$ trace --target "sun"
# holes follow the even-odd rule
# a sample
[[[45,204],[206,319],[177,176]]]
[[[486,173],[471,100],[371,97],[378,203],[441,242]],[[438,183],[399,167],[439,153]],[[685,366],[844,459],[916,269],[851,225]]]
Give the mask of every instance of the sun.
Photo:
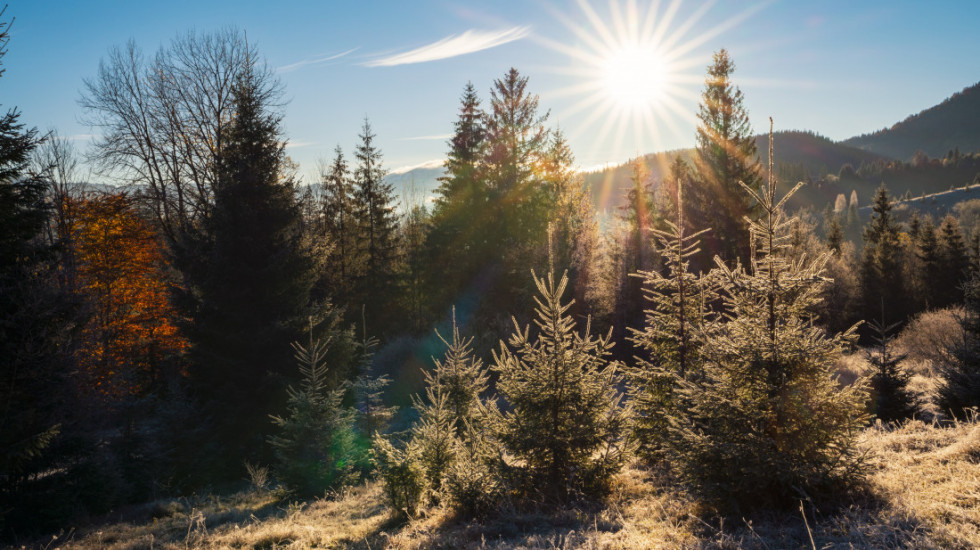
[[[560,41],[542,35],[535,38],[541,45],[567,56],[568,63],[547,67],[553,72],[568,78],[568,84],[551,90],[549,96],[575,99],[556,114],[565,122],[569,122],[569,138],[573,140],[586,135],[592,146],[586,157],[604,162],[624,151],[648,152],[665,150],[665,145],[691,135],[696,124],[696,107],[704,81],[703,70],[711,61],[709,43],[759,10],[764,4],[753,5],[713,26],[702,25],[714,3],[685,0],[642,1],[638,0],[576,0],[578,10],[569,10],[567,4],[549,7],[549,13],[568,31]]]
[[[640,110],[658,105],[669,79],[669,73],[659,53],[653,46],[631,45],[617,50],[608,52],[602,64],[601,81],[606,93],[620,106],[632,110]]]

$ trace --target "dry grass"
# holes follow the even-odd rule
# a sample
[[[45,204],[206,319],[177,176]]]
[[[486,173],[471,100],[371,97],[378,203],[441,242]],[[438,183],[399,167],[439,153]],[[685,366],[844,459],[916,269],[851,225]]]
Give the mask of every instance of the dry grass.
[[[415,549],[420,548],[579,548],[612,549],[657,548],[804,548],[980,548],[980,423],[973,421],[945,427],[915,421],[896,427],[871,426],[861,437],[859,444],[871,466],[868,492],[843,498],[834,506],[816,507],[808,503],[799,510],[761,514],[747,518],[720,518],[705,511],[682,487],[662,481],[665,476],[634,466],[617,479],[613,493],[605,505],[505,514],[481,522],[456,520],[440,509],[406,523],[395,520],[383,504],[380,487],[373,483],[354,488],[337,498],[290,504],[277,501],[269,492],[259,491],[218,498],[161,501],[129,511],[129,520],[75,531],[56,540],[46,539],[27,547],[76,549],[299,548]]]

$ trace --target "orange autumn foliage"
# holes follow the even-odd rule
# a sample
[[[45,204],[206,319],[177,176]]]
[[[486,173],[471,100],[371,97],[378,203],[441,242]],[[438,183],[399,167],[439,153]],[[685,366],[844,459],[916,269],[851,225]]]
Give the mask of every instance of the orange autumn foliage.
[[[89,306],[89,319],[82,329],[79,356],[80,367],[92,389],[108,400],[140,394],[161,377],[163,368],[185,349],[187,344],[174,323],[175,312],[170,303],[161,238],[151,226],[137,215],[131,198],[121,193],[76,200],[77,216],[73,223],[74,245],[78,264],[77,282]]]

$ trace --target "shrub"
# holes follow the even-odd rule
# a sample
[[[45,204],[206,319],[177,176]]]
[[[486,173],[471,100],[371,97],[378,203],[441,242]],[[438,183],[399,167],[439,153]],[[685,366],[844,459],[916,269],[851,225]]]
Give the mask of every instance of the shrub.
[[[842,345],[852,339],[854,328],[831,338],[812,324],[810,309],[818,300],[826,281],[820,276],[828,256],[792,261],[786,255],[789,221],[781,208],[788,196],[776,201],[771,159],[768,187],[759,193],[745,187],[760,206],[761,216],[750,224],[753,249],[748,268],[729,268],[716,258],[725,316],[707,325],[702,346],[704,378],[684,384],[680,390],[678,411],[672,419],[671,451],[681,475],[705,496],[724,508],[738,509],[793,502],[802,493],[812,494],[854,480],[861,471],[853,441],[868,417],[863,413],[865,395],[860,386],[839,387],[833,373]]]
[[[372,450],[373,461],[382,482],[387,503],[396,513],[405,517],[415,517],[422,502],[424,487],[424,475],[420,464],[418,447],[410,443],[402,447],[397,447],[379,434],[375,434]]]
[[[273,416],[272,421],[279,429],[279,433],[268,438],[278,461],[276,475],[289,490],[300,496],[307,497],[319,496],[330,490],[352,482],[355,453],[352,412],[341,405],[347,385],[341,384],[332,389],[326,388],[327,368],[324,359],[327,345],[318,341],[314,342],[311,335],[310,347],[305,347],[297,343],[293,344],[302,379],[300,390],[289,388],[289,408],[286,417]]]
[[[887,422],[905,419],[914,416],[919,409],[919,400],[917,395],[909,389],[912,374],[901,368],[900,363],[905,359],[905,355],[893,355],[890,345],[892,341],[888,333],[898,327],[897,323],[890,326],[885,326],[873,320],[870,324],[877,343],[876,349],[867,351],[867,357],[872,369],[870,381],[870,410],[880,420]]]
[[[506,410],[495,422],[497,435],[503,447],[514,460],[509,466],[518,485],[515,489],[523,499],[560,502],[579,497],[594,497],[605,490],[611,474],[619,470],[629,454],[631,410],[623,406],[618,365],[605,359],[611,346],[609,336],[596,338],[590,334],[590,324],[586,323],[582,335],[574,331],[575,322],[567,312],[573,303],[560,302],[568,282],[567,274],[556,284],[550,272],[546,279],[533,276],[540,296],[536,310],[538,334],[532,340],[528,327],[522,328],[514,321],[516,330],[505,346],[502,341],[500,352],[495,352],[493,370],[499,377],[498,390],[506,403]]]
[[[960,321],[965,335],[963,340],[954,347],[953,359],[939,368],[941,380],[937,392],[937,404],[942,411],[961,418],[967,409],[980,406],[980,276],[975,275],[964,285],[965,301],[965,313]]]

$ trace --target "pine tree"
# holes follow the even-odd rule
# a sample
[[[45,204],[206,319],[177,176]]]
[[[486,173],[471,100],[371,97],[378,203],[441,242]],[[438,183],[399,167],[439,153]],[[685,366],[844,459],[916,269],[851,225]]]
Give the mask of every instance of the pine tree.
[[[828,222],[826,233],[826,245],[836,254],[840,255],[844,237],[843,228],[837,215],[831,215]]]
[[[382,479],[388,494],[405,493],[397,487],[412,481],[407,474],[412,471],[419,471],[423,488],[417,495],[421,502],[410,503],[414,508],[426,501],[435,504],[446,502],[453,506],[483,508],[484,499],[493,497],[493,491],[478,498],[469,493],[477,486],[485,490],[491,486],[485,482],[491,472],[490,457],[481,444],[486,427],[478,427],[488,417],[480,397],[488,389],[489,375],[482,362],[473,356],[471,345],[473,339],[461,337],[453,313],[452,340],[448,341],[436,332],[437,337],[448,347],[442,360],[435,358],[435,369],[425,373],[425,398],[413,396],[413,404],[420,418],[410,433],[410,439],[402,445],[376,438],[375,455],[387,469],[382,469]],[[457,463],[463,456],[470,463],[463,465]],[[447,479],[451,480],[448,488],[443,484]],[[468,513],[475,510],[462,510]]]
[[[370,463],[372,442],[387,431],[398,407],[384,405],[384,391],[392,380],[386,375],[377,375],[374,371],[373,353],[378,341],[374,338],[370,338],[365,335],[360,346],[360,365],[353,386],[353,393],[355,401],[355,423],[358,437],[357,441],[360,451],[357,467],[364,474],[371,470]]]
[[[190,354],[190,376],[212,420],[213,447],[201,446],[221,475],[238,477],[233,469],[245,460],[255,460],[262,448],[268,416],[278,408],[277,397],[288,369],[290,343],[297,340],[309,311],[309,298],[313,280],[312,263],[304,247],[301,230],[301,215],[291,180],[283,179],[284,153],[280,116],[267,110],[264,97],[256,90],[255,62],[250,59],[237,83],[234,95],[236,117],[223,137],[224,153],[215,190],[215,204],[204,234],[211,235],[202,278],[195,291],[197,306],[193,324],[189,326]]]
[[[499,377],[497,388],[508,409],[499,419],[497,431],[500,442],[514,460],[509,468],[516,477],[517,490],[524,498],[560,502],[580,495],[593,496],[606,491],[611,476],[620,469],[629,453],[628,439],[630,410],[623,406],[618,365],[607,360],[610,345],[608,336],[596,338],[590,334],[589,322],[581,335],[574,331],[575,322],[567,313],[571,303],[561,303],[569,279],[565,276],[556,284],[550,273],[546,279],[533,276],[540,295],[536,309],[538,334],[532,339],[526,326],[523,330],[515,321],[515,332],[494,356],[493,370]]]
[[[490,221],[486,215],[486,186],[480,171],[486,136],[484,114],[472,83],[467,83],[462,96],[458,118],[454,125],[454,133],[449,143],[445,175],[439,178],[440,183],[431,216],[431,230],[426,237],[426,248],[429,265],[436,271],[428,278],[429,292],[440,309],[455,300],[476,274],[481,263],[486,261],[487,227]]]
[[[906,358],[904,354],[892,355],[891,343],[893,339],[888,334],[898,327],[898,322],[887,327],[877,320],[873,320],[868,323],[875,335],[875,351],[866,350],[867,358],[872,367],[872,374],[870,380],[870,411],[878,418],[885,422],[897,421],[912,417],[919,409],[917,397],[908,387],[912,374],[898,366]],[[884,318],[884,312],[880,318]]]
[[[798,490],[811,494],[836,482],[853,481],[857,462],[853,441],[866,418],[862,413],[865,395],[859,386],[840,387],[834,375],[834,365],[842,345],[851,339],[853,330],[831,337],[812,324],[810,309],[814,306],[826,281],[820,276],[829,255],[792,262],[787,256],[788,220],[782,206],[802,183],[778,200],[772,167],[772,140],[770,132],[770,181],[761,194],[745,184],[742,189],[759,203],[763,214],[749,225],[755,247],[747,267],[730,268],[716,258],[724,305],[724,316],[707,327],[702,352],[703,378],[680,388],[682,405],[671,419],[671,449],[681,474],[704,494],[726,508],[749,508],[764,504],[792,502]]]
[[[925,310],[937,307],[937,294],[940,290],[937,285],[941,274],[941,251],[939,247],[938,236],[931,217],[927,217],[918,231],[918,238],[914,240],[917,271],[914,283],[917,291],[917,301],[921,303],[921,308]]]
[[[424,197],[417,193],[413,185],[412,193],[417,199],[404,201],[405,211],[401,219],[399,240],[403,245],[403,272],[400,278],[404,284],[403,292],[404,310],[407,314],[408,325],[415,334],[421,334],[427,320],[427,307],[430,302],[427,290],[431,287],[426,283],[427,265],[426,239],[431,227],[431,216],[426,206]]]
[[[277,477],[298,497],[316,497],[353,481],[355,452],[353,426],[353,412],[342,405],[347,383],[330,386],[329,366],[326,361],[329,341],[313,340],[311,326],[310,343],[305,347],[297,342],[293,346],[301,377],[300,389],[288,388],[288,414],[284,416],[270,416],[279,433],[269,436],[268,441],[274,448],[278,465],[276,469]]]
[[[964,284],[965,304],[965,313],[959,321],[965,333],[965,338],[953,351],[954,360],[946,364],[940,364],[940,383],[937,389],[936,404],[943,413],[951,415],[956,418],[963,418],[967,416],[967,409],[980,407],[980,276],[974,275]]]
[[[888,323],[899,321],[903,323],[909,312],[907,306],[901,302],[894,302],[895,297],[904,296],[906,291],[901,270],[901,251],[898,238],[899,230],[891,212],[892,206],[886,188],[883,183],[878,189],[873,201],[872,217],[864,231],[865,247],[863,251],[861,265],[862,312],[865,319],[875,318],[880,311],[882,300],[889,306],[889,319],[882,321]]]
[[[486,117],[486,144],[480,168],[487,186],[487,202],[483,215],[489,222],[484,230],[487,241],[485,257],[500,262],[499,277],[492,296],[487,297],[499,308],[508,309],[516,297],[519,304],[526,298],[523,274],[528,265],[541,265],[550,207],[547,190],[542,183],[537,167],[545,155],[548,133],[544,126],[549,114],[538,115],[539,97],[527,91],[528,79],[512,67],[502,79],[495,80],[491,91],[490,110]]]
[[[541,168],[542,178],[550,196],[548,200],[552,205],[548,220],[551,231],[551,247],[549,252],[551,264],[560,269],[567,269],[576,300],[581,300],[584,295],[587,279],[588,260],[594,252],[595,243],[588,240],[592,237],[595,214],[591,199],[582,179],[576,172],[574,155],[563,132],[558,127],[551,135]]]
[[[668,430],[668,418],[675,413],[674,392],[680,382],[698,379],[701,361],[700,354],[705,317],[706,304],[715,298],[709,283],[705,279],[690,272],[690,259],[699,252],[700,238],[708,229],[691,234],[685,234],[684,204],[683,197],[685,186],[683,180],[677,180],[673,202],[676,213],[676,223],[664,219],[665,228],[653,230],[666,272],[642,271],[637,274],[643,278],[644,294],[649,307],[645,312],[645,327],[641,330],[633,330],[632,340],[636,346],[647,353],[650,360],[637,358],[636,363],[628,372],[632,387],[632,397],[637,416],[635,428],[642,455],[651,463],[662,458]]]
[[[395,206],[396,202],[392,185],[384,181],[386,172],[382,166],[382,155],[374,143],[375,136],[366,118],[360,136],[361,141],[355,152],[357,163],[354,172],[354,186],[355,216],[359,238],[358,249],[363,267],[355,295],[360,305],[366,308],[367,315],[383,334],[389,327],[396,313],[391,306],[398,286],[397,265],[399,258],[398,223]]]
[[[420,457],[425,474],[428,491],[438,499],[443,488],[442,481],[455,461],[460,446],[466,444],[468,427],[477,425],[481,419],[481,395],[487,392],[489,380],[488,373],[482,362],[474,356],[471,346],[473,338],[461,338],[454,316],[452,327],[452,341],[447,341],[437,331],[437,336],[447,347],[444,358],[435,360],[435,370],[425,373],[425,400],[414,398],[415,408],[420,414],[420,422],[413,430],[413,441],[420,449]]]
[[[938,235],[941,266],[939,270],[939,277],[933,280],[937,290],[937,302],[935,307],[943,307],[962,302],[963,298],[962,284],[968,275],[969,255],[965,241],[958,222],[952,215],[947,215],[940,226]]]
[[[437,337],[448,347],[442,360],[435,359],[435,371],[425,373],[426,388],[436,388],[446,396],[446,406],[449,410],[453,428],[458,436],[462,436],[467,424],[477,421],[481,396],[487,393],[489,386],[489,374],[482,361],[475,356],[472,348],[473,338],[462,338],[456,322],[454,308],[452,326],[452,340],[447,340],[437,332]]]
[[[761,185],[761,170],[758,162],[756,146],[741,90],[732,84],[731,79],[735,66],[727,50],[722,49],[714,54],[712,63],[708,68],[698,113],[697,144],[697,165],[700,184],[706,189],[700,194],[706,199],[697,219],[705,220],[705,224],[714,230],[706,238],[706,250],[717,253],[727,262],[741,260],[744,264],[749,259],[749,236],[744,217],[753,214],[754,208],[739,187],[740,181],[757,191]],[[705,269],[708,262],[702,262]]]
[[[848,207],[846,221],[846,230],[855,227],[860,223],[859,206],[858,198],[856,190],[852,190],[848,204]]]
[[[358,263],[357,243],[358,229],[355,220],[353,185],[349,168],[339,144],[335,150],[335,157],[331,164],[322,166],[320,175],[322,188],[320,207],[323,224],[323,233],[330,247],[330,252],[326,262],[326,275],[321,278],[318,299],[331,298],[336,305],[346,308],[351,306],[349,300],[353,292],[353,282],[359,277],[361,267]]]
[[[52,503],[66,504],[62,487],[71,486],[77,492],[80,485],[91,478],[82,478],[79,474],[94,446],[80,445],[84,441],[70,430],[80,417],[73,393],[74,381],[72,376],[75,328],[81,320],[74,297],[61,291],[55,277],[53,249],[43,236],[50,219],[50,207],[45,198],[51,183],[28,169],[30,156],[41,143],[36,129],[26,127],[20,120],[21,112],[13,107],[0,116],[0,473],[0,533],[23,532],[57,527],[47,524],[54,515],[57,522],[67,520],[52,510]],[[5,8],[0,8],[0,63],[6,53],[11,21],[3,20]],[[66,438],[72,443],[67,446],[61,444]]]

